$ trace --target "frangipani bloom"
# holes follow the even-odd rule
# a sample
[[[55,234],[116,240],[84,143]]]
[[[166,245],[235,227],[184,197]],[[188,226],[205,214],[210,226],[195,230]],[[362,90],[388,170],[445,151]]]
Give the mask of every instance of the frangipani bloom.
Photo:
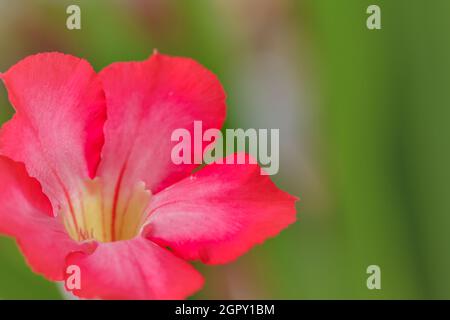
[[[204,129],[221,127],[225,117],[225,94],[217,78],[202,66],[190,59],[170,57],[156,53],[144,62],[113,63],[97,75],[86,61],[73,56],[56,53],[44,53],[25,58],[0,76],[8,91],[10,101],[17,113],[2,128],[0,134],[0,232],[15,238],[28,263],[34,271],[53,281],[65,281],[67,266],[76,265],[81,272],[81,287],[72,292],[79,297],[110,299],[178,299],[187,297],[202,288],[203,278],[187,261],[198,260],[208,264],[220,264],[232,261],[255,245],[277,234],[295,220],[295,198],[277,188],[268,177],[260,174],[260,168],[254,164],[211,164],[193,173],[194,165],[175,165],[171,160],[171,132],[178,128],[192,129],[192,122],[202,120]]]

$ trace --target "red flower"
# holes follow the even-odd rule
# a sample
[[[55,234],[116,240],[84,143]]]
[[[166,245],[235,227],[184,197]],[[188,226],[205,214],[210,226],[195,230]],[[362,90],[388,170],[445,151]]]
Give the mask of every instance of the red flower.
[[[65,279],[67,266],[76,265],[81,269],[81,288],[73,291],[76,296],[87,298],[120,299],[172,299],[185,298],[201,288],[204,279],[186,260],[199,260],[210,265],[231,262],[255,245],[276,234],[295,220],[295,198],[277,188],[268,177],[261,175],[258,165],[230,165],[210,164],[192,175],[195,165],[174,165],[171,160],[170,134],[174,129],[185,128],[191,131],[193,120],[202,120],[204,129],[221,127],[225,117],[225,94],[217,78],[193,60],[166,56],[156,53],[144,62],[113,63],[97,75],[86,60],[57,53],[46,53],[27,57],[1,76],[17,114],[0,129],[0,232],[15,238],[32,269],[51,280],[60,281]]]

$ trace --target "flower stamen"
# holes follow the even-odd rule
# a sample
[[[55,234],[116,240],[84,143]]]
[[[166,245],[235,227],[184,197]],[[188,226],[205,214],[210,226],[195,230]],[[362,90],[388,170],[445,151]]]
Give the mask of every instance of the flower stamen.
[[[63,211],[62,218],[67,231],[72,238],[77,241],[96,240],[102,242],[108,242],[131,239],[137,236],[142,226],[144,216],[152,194],[146,189],[143,182],[136,184],[133,188],[120,192],[120,188],[114,194],[109,196],[105,190],[100,179],[96,178],[85,183],[79,196],[67,209]]]

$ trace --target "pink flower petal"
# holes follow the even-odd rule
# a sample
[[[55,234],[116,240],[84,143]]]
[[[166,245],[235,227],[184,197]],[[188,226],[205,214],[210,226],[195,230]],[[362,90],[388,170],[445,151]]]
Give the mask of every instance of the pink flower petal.
[[[203,120],[203,129],[222,127],[225,116],[225,95],[217,77],[193,60],[186,58],[171,57],[155,53],[147,61],[115,63],[104,69],[100,74],[105,91],[108,108],[107,120],[105,126],[105,145],[99,170],[99,176],[106,177],[108,181],[115,181],[114,187],[133,185],[137,181],[144,181],[149,189],[154,193],[189,174],[196,165],[175,165],[171,160],[171,150],[175,143],[171,142],[171,135],[174,129],[185,128],[192,133],[194,120]]]
[[[67,261],[68,265],[75,265],[80,268],[81,282],[81,289],[72,291],[75,295],[85,298],[120,299],[180,299],[185,298],[201,288],[203,284],[203,278],[191,265],[171,253],[148,240],[139,237],[131,240],[105,243],[99,243],[97,248],[92,254],[76,253],[69,255]]]
[[[205,263],[216,264],[229,262],[249,250],[252,246],[278,234],[282,230],[295,221],[296,217],[295,203],[297,199],[277,188],[268,176],[260,175],[260,166],[248,164],[236,165],[227,165],[213,164],[207,166],[192,176],[181,181],[153,196],[151,203],[150,214],[144,233],[148,238],[163,246],[168,246],[180,257],[191,260],[201,259]]]
[[[18,161],[24,162],[30,175],[37,178],[54,205],[66,201],[70,194],[74,193],[80,180],[94,176],[99,160],[103,137],[102,129],[105,118],[105,110],[104,95],[98,77],[87,61],[71,56],[58,53],[46,53],[29,56],[12,67],[5,73],[1,75],[9,94],[9,98],[16,111],[14,118],[2,127],[0,134],[0,153]]]
[[[40,184],[34,179],[29,177],[24,166],[0,155],[0,233],[15,237],[21,249],[32,269],[36,272],[44,275],[51,280],[63,280],[65,275],[65,259],[68,253],[84,249],[84,245],[80,245],[75,242],[67,235],[63,226],[57,219],[52,217],[52,209],[49,201],[43,193]]]

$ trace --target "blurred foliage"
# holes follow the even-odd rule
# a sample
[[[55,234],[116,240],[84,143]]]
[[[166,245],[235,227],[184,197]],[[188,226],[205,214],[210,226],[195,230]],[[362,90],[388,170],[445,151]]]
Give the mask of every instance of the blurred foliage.
[[[0,15],[9,15],[0,24],[1,49],[0,70],[5,70],[24,56],[37,52],[57,50],[86,58],[98,70],[115,61],[146,59],[156,47],[162,53],[192,57],[214,71],[220,78],[228,94],[228,127],[234,127],[244,121],[250,128],[259,125],[258,120],[283,115],[297,126],[294,131],[288,124],[281,126],[281,145],[285,134],[292,134],[306,148],[298,148],[299,159],[294,159],[292,166],[283,167],[274,179],[280,187],[302,198],[299,208],[299,221],[276,237],[257,247],[230,265],[213,267],[196,264],[206,276],[205,288],[193,298],[284,298],[288,299],[337,298],[450,298],[450,199],[449,194],[450,168],[449,127],[450,111],[450,45],[448,41],[450,2],[446,0],[345,0],[241,0],[57,1],[46,0],[26,1],[0,0]],[[270,105],[246,117],[247,102],[271,89],[256,85],[242,86],[243,81],[258,65],[262,52],[276,53],[266,61],[286,60],[294,80],[288,81],[298,95],[305,94],[293,111]],[[0,238],[0,298],[59,298],[60,294],[55,285],[30,272],[12,240]],[[65,28],[66,6],[76,3],[82,7],[82,30],[69,31]],[[382,9],[382,30],[371,31],[366,28],[366,7],[377,3]],[[380,265],[382,272],[382,290],[369,291],[366,286],[366,267],[372,264]],[[3,87],[0,91],[0,118],[3,122],[12,115]],[[276,73],[264,73],[269,82],[275,76],[290,79],[277,69]],[[313,114],[305,124],[303,116]]]

